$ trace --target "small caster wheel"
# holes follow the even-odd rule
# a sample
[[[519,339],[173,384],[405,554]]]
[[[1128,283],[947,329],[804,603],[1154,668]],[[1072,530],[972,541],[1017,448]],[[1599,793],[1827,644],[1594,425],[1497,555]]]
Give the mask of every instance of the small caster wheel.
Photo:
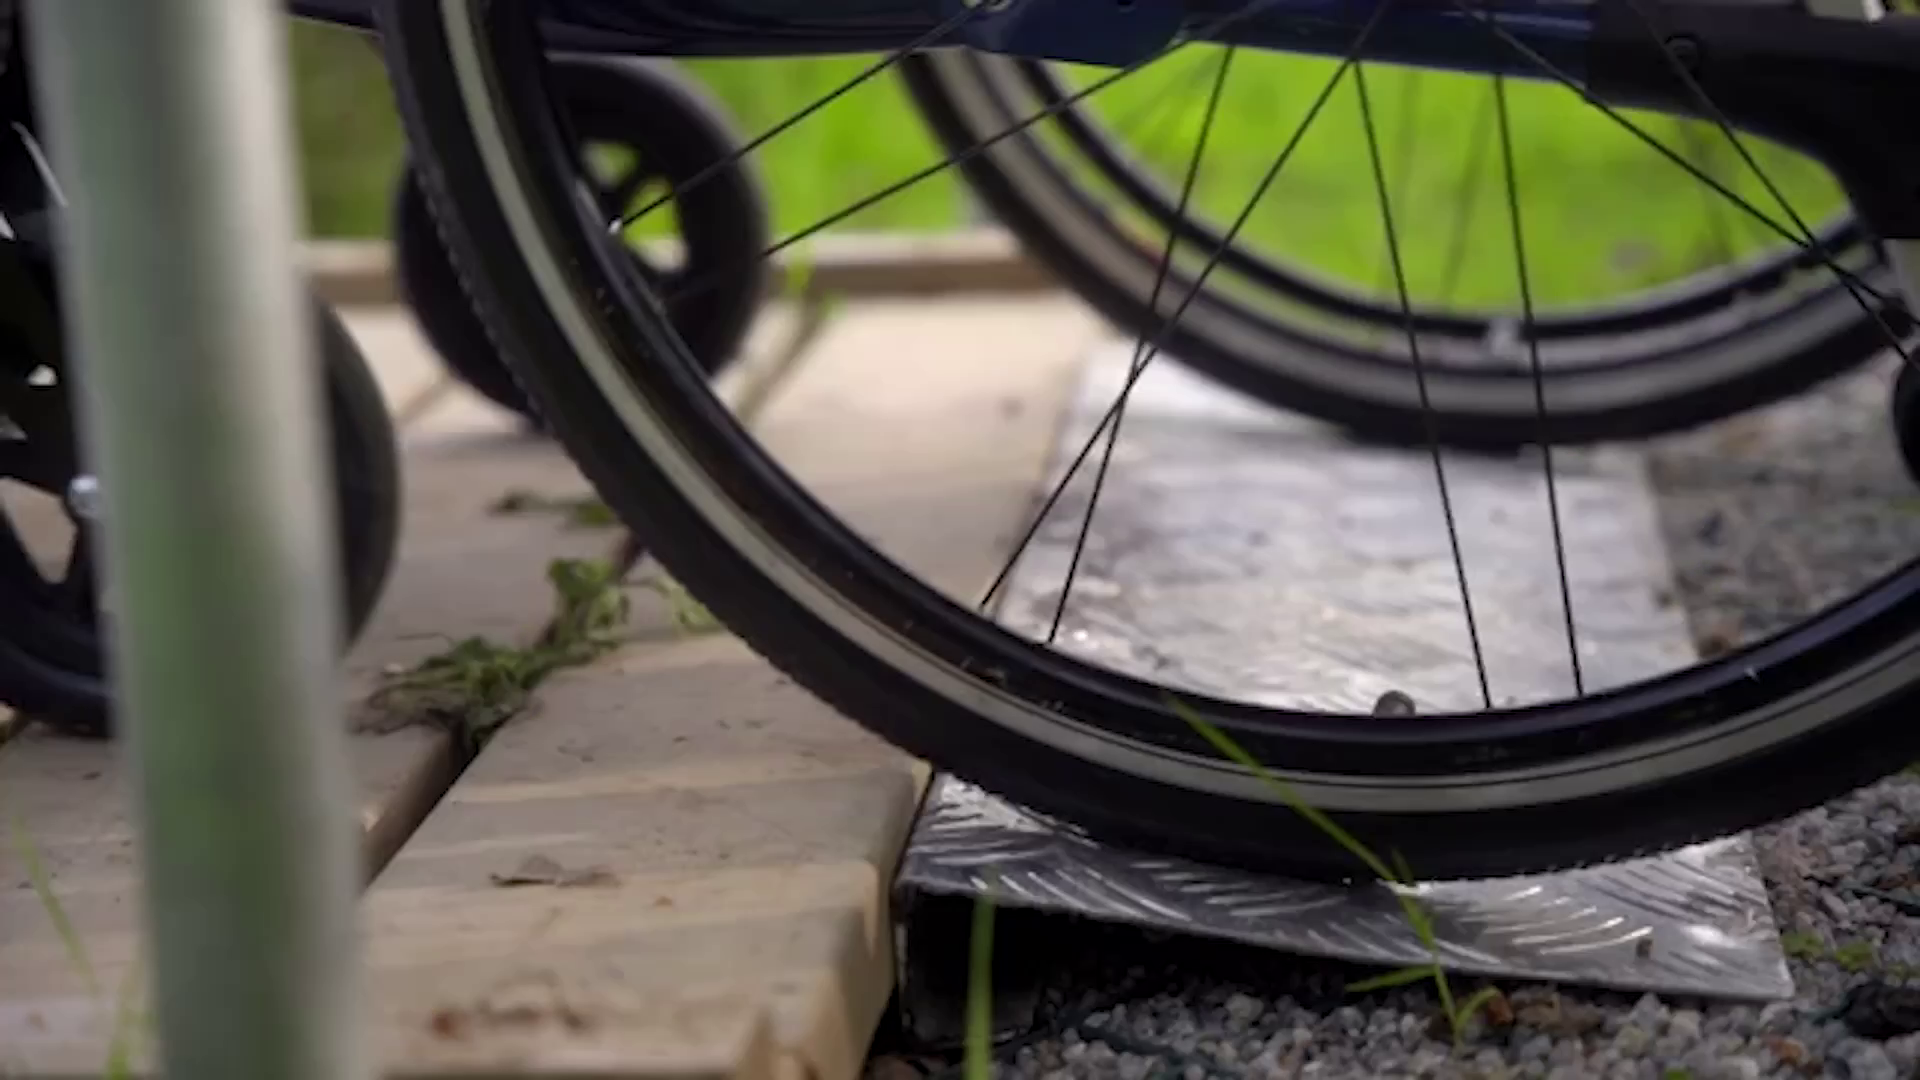
[[[1895,381],[1891,401],[1892,418],[1898,447],[1908,474],[1916,483],[1920,483],[1920,374],[1911,363],[1903,363]]]
[[[80,467],[67,364],[60,348],[58,314],[49,261],[24,258],[18,243],[0,249],[0,332],[22,350],[0,354],[0,702],[71,733],[102,738],[112,733],[112,690],[105,672],[90,524],[97,516],[100,493],[95,479]],[[400,475],[395,434],[377,383],[362,354],[333,313],[316,300],[314,306],[329,418],[348,642],[359,635],[384,589],[397,545],[401,511]]]
[[[555,60],[551,70],[566,104],[570,129],[580,144],[581,170],[591,181],[607,221],[616,221],[671,193],[657,213],[671,212],[681,253],[671,261],[631,243],[626,245],[635,269],[667,307],[684,342],[710,375],[719,373],[737,354],[763,297],[770,229],[760,184],[740,154],[741,142],[721,110],[698,84],[669,63],[626,58],[574,56]],[[499,405],[541,427],[537,413],[494,346],[468,296],[438,230],[416,171],[409,165],[396,191],[392,225],[400,290],[426,336],[457,378]]]

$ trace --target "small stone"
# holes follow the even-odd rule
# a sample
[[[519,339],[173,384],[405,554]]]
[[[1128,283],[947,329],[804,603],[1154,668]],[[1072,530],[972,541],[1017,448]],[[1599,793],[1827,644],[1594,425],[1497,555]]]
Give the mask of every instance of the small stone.
[[[1398,1022],[1398,1035],[1402,1042],[1410,1045],[1418,1043],[1424,1039],[1427,1025],[1420,1015],[1413,1013],[1402,1013]]]
[[[1910,1035],[1887,1040],[1882,1044],[1889,1057],[1903,1076],[1912,1077],[1920,1067],[1920,1035]]]
[[[1747,1057],[1733,1057],[1719,1060],[1701,1080],[1759,1080],[1762,1070],[1757,1061]]]
[[[1702,1018],[1699,1012],[1689,1009],[1675,1011],[1668,1019],[1667,1031],[1670,1035],[1689,1040],[1698,1040],[1702,1032]]]
[[[1810,1060],[1806,1046],[1798,1040],[1787,1036],[1775,1035],[1762,1036],[1761,1042],[1781,1064],[1796,1068],[1804,1065]]]
[[[1834,845],[1827,849],[1826,855],[1829,865],[1842,870],[1851,870],[1859,866],[1865,859],[1867,852],[1866,844],[1860,840],[1854,840]]]
[[[1837,1045],[1831,1056],[1845,1065],[1848,1080],[1899,1080],[1898,1073],[1885,1051],[1879,1044],[1861,1039],[1847,1039]]]
[[[1544,1061],[1551,1053],[1554,1048],[1554,1041],[1549,1035],[1541,1034],[1528,1039],[1525,1044],[1518,1048],[1517,1057],[1521,1062],[1532,1061]]]
[[[1675,1059],[1683,1057],[1692,1047],[1691,1041],[1682,1036],[1667,1033],[1655,1038],[1652,1049],[1654,1056],[1665,1059]]]
[[[1607,1010],[1594,1005],[1580,1002],[1563,1002],[1561,1022],[1554,1034],[1564,1037],[1581,1037],[1603,1029],[1606,1023]]]
[[[1791,1028],[1796,1011],[1790,1003],[1776,1002],[1766,1005],[1761,1009],[1757,1023],[1762,1031],[1783,1033]]]
[[[1646,1029],[1636,1024],[1631,1023],[1619,1030],[1612,1040],[1612,1046],[1622,1057],[1633,1058],[1643,1056],[1652,1043],[1652,1036]]]
[[[1242,1030],[1251,1025],[1265,1010],[1265,1003],[1246,994],[1234,993],[1224,1005],[1231,1026],[1238,1030]]]
[[[1329,1015],[1329,1022],[1338,1030],[1350,1035],[1360,1035],[1365,1029],[1366,1017],[1358,1008],[1351,1006],[1341,1006]]]
[[[1511,1027],[1515,1022],[1515,1012],[1512,1002],[1496,989],[1481,1008],[1489,1027],[1497,1029]]]

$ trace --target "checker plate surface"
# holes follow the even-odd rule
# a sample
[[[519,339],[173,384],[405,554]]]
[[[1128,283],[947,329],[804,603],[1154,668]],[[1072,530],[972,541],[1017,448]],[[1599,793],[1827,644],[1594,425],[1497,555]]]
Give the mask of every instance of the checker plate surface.
[[[1431,459],[1428,453],[1358,445],[1315,423],[1262,407],[1162,362],[1137,385],[1059,637],[1062,648],[1163,683],[1235,698],[1365,713],[1385,690],[1407,692],[1422,711],[1479,708],[1481,696]],[[1494,881],[1421,884],[1447,963],[1463,972],[1753,999],[1789,997],[1793,990],[1765,891],[1746,840],[1736,837],[1651,858],[1566,873]],[[902,893],[977,894],[991,866],[1001,902],[1371,964],[1404,966],[1428,959],[1386,886],[1341,889],[1113,848],[944,775],[934,779],[896,882]],[[1636,454],[1615,448],[1554,455],[1582,671],[1589,691],[1674,669],[1693,657],[1684,615],[1675,604],[1649,487]],[[1570,695],[1572,685],[1543,473],[1537,455],[1503,458],[1448,455],[1446,473],[1493,698],[1503,704]],[[1045,635],[1091,485],[1074,483],[1010,580],[999,617],[1022,632]],[[1125,376],[1129,350],[1113,349],[1090,363],[1051,467],[1057,478],[1112,403]]]

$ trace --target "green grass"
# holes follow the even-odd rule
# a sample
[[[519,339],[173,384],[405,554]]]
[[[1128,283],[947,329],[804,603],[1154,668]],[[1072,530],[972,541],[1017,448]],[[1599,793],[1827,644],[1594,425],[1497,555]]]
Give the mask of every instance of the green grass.
[[[309,228],[316,236],[381,236],[387,233],[393,187],[405,155],[405,142],[377,46],[359,35],[314,23],[293,22],[290,49],[295,98],[297,135]]]
[[[1764,229],[1561,86],[1517,81],[1509,84],[1516,175],[1535,299],[1542,305],[1563,304],[1644,288],[1773,241]],[[1364,69],[1410,292],[1420,300],[1515,307],[1518,293],[1490,79],[1371,66]],[[381,235],[403,143],[377,53],[357,35],[300,24],[293,47],[309,218],[321,235]],[[1388,299],[1394,294],[1378,196],[1360,117],[1356,81],[1346,78],[1246,225],[1244,239],[1266,252],[1282,252],[1322,274]],[[783,236],[940,160],[934,143],[893,76],[883,74],[776,137],[754,156]],[[1195,195],[1196,210],[1223,227],[1235,216],[1335,67],[1331,61],[1246,52],[1236,56]],[[1175,55],[1091,98],[1091,109],[1176,191],[1198,132],[1216,52],[1195,48]],[[722,101],[743,137],[755,136],[845,82],[872,61],[868,56],[771,61],[705,60],[685,65]],[[1778,205],[1716,130],[1651,114],[1629,114],[1643,129],[1776,218]],[[957,180],[943,174],[849,218],[842,229],[937,231],[964,224],[969,203]],[[1818,220],[1842,205],[1826,173],[1804,159],[1756,141],[1752,150],[1801,215]],[[1067,81],[1079,86],[1104,73],[1097,69],[1066,69]]]

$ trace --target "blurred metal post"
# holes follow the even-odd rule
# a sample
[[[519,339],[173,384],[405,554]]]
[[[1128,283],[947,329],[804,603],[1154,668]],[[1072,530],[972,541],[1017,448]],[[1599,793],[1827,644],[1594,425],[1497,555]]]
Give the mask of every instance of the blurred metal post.
[[[25,9],[37,93],[67,205],[61,258],[68,319],[77,345],[87,452],[99,475],[118,681],[136,780],[161,1067],[166,1075],[197,1080],[358,1080],[368,1074],[360,1038],[354,907],[360,863],[337,682],[338,564],[311,317],[295,267],[296,205],[284,21],[272,0],[35,0]]]

